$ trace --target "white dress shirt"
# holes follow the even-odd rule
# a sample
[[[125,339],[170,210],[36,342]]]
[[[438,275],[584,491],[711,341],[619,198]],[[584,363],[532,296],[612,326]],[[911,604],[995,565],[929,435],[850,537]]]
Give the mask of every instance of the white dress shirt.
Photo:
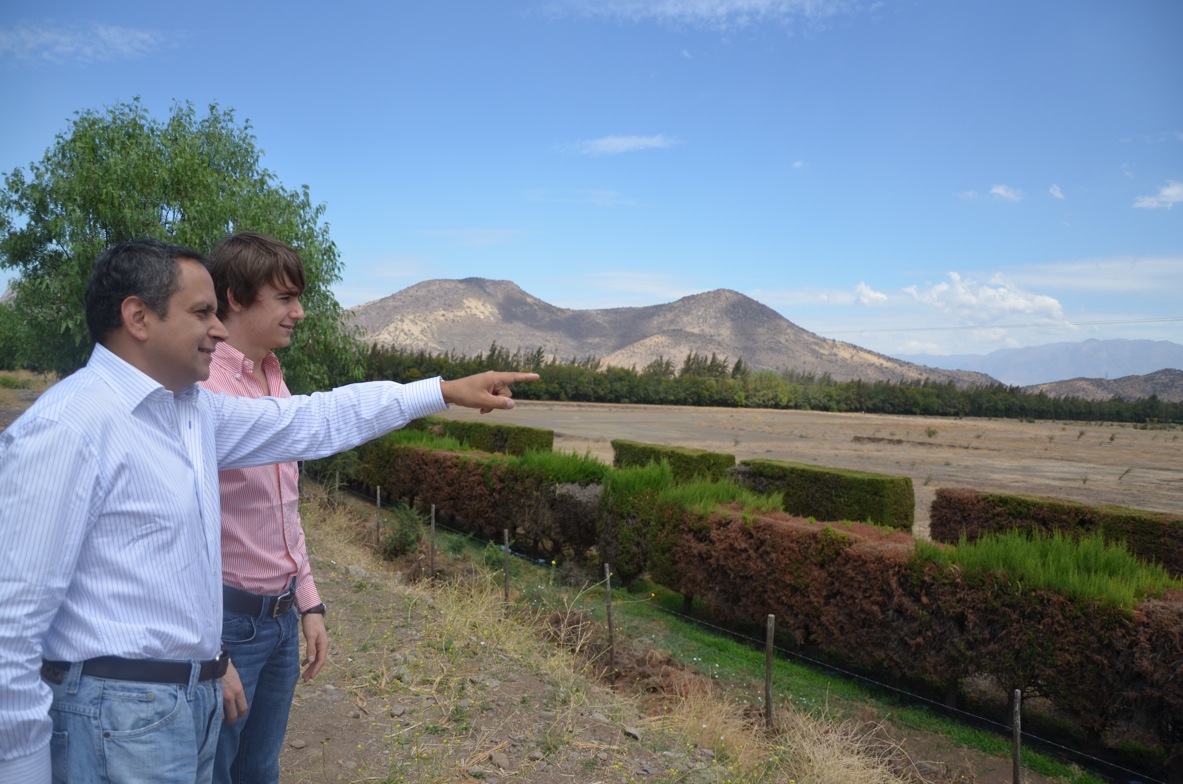
[[[220,649],[222,594],[218,470],[321,457],[351,448],[419,417],[445,410],[438,377],[401,386],[391,381],[356,384],[309,396],[251,399],[220,395],[192,386],[175,395],[100,345],[86,367],[50,388],[0,436],[0,781],[36,756],[48,757],[50,692],[39,677],[41,659],[79,661],[105,654],[129,658],[212,659]]]

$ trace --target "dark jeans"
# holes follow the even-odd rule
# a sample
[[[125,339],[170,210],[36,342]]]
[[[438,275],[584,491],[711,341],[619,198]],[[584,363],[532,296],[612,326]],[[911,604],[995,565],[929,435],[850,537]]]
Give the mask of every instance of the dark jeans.
[[[293,609],[279,617],[254,617],[245,613],[224,612],[223,641],[229,651],[231,662],[241,680],[248,705],[247,713],[233,724],[223,723],[218,740],[214,774],[215,784],[275,784],[279,779],[279,756],[286,731],[290,707],[300,672],[299,649],[299,614]]]

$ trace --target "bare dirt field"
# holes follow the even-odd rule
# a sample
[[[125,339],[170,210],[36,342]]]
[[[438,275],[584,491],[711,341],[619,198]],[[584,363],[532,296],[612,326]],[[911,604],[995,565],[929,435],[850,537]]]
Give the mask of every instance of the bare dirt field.
[[[916,535],[927,536],[930,506],[937,487],[955,487],[1060,498],[1092,504],[1110,504],[1174,513],[1183,512],[1183,429],[1143,429],[1117,424],[903,416],[851,413],[520,401],[515,409],[490,415],[487,421],[545,428],[555,431],[555,450],[589,453],[610,464],[613,458],[610,440],[619,439],[696,448],[731,454],[739,460],[757,458],[789,461],[912,477],[916,497]],[[458,419],[478,419],[482,415],[469,409],[452,409],[442,416]]]

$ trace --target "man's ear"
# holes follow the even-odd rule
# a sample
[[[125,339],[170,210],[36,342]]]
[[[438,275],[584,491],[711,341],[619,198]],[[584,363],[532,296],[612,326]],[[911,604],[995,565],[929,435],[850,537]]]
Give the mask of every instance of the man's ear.
[[[121,318],[123,327],[128,334],[138,341],[143,342],[148,339],[148,323],[147,325],[149,307],[144,301],[137,297],[131,296],[122,301],[121,308]]]

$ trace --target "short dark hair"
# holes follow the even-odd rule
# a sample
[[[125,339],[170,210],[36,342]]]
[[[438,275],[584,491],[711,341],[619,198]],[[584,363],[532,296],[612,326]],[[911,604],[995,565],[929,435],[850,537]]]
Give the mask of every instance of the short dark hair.
[[[218,317],[224,319],[229,309],[228,291],[232,293],[236,301],[248,307],[257,300],[259,291],[264,284],[270,283],[278,287],[290,283],[297,295],[303,294],[306,284],[304,266],[297,252],[287,244],[271,236],[255,232],[239,232],[220,241],[210,253],[210,271],[213,278],[218,302]]]
[[[85,294],[86,320],[92,339],[99,344],[122,326],[122,302],[132,295],[140,299],[162,318],[167,316],[170,297],[180,288],[180,269],[177,263],[182,259],[191,259],[209,268],[209,260],[193,249],[153,239],[136,239],[111,247],[96,260]]]

